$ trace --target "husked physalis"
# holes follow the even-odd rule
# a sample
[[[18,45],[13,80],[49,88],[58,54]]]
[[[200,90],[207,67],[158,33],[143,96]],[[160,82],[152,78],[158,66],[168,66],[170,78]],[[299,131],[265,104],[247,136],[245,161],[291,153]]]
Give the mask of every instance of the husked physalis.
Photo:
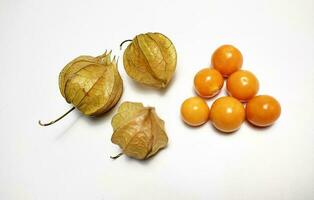
[[[241,102],[234,98],[233,97],[225,96],[226,97],[221,97],[216,100],[215,101],[211,106],[210,119],[214,127],[223,132],[229,133],[238,130],[245,119],[245,111],[243,106]]]
[[[246,108],[246,117],[249,122],[256,126],[263,127],[269,126],[273,124],[279,117],[281,113],[281,107],[279,103],[274,97],[267,95],[260,95],[253,98],[247,103]]]
[[[211,63],[212,61],[212,67],[219,71],[224,77],[227,77],[233,73],[241,68],[243,63],[243,57],[240,51],[235,47],[231,45],[223,45],[216,49],[212,56]]]
[[[271,96],[265,95],[256,96],[259,90],[259,82],[255,75],[251,72],[246,70],[241,70],[243,59],[242,53],[235,47],[231,45],[221,45],[213,54],[211,60],[212,68],[205,68],[198,71],[194,78],[194,88],[199,97],[193,97],[185,100],[181,106],[181,115],[184,122],[191,126],[198,126],[210,120],[213,126],[220,131],[228,133],[233,132],[239,129],[246,118],[250,123],[256,126],[263,127],[271,125],[278,119],[281,113],[281,108],[279,102]],[[223,86],[224,78],[225,76],[227,78],[226,89],[229,96],[221,97],[215,100],[210,109],[207,104],[202,98],[211,98],[218,94]],[[245,109],[243,103],[247,103]]]
[[[129,76],[134,80],[140,83],[157,88],[166,88],[171,80],[176,69],[177,57],[176,50],[173,44],[168,37],[160,33],[146,33],[137,35],[131,40],[127,40],[121,43],[120,48],[123,43],[127,41],[132,41],[128,46],[124,52],[123,59],[124,68]]]
[[[69,111],[57,119],[48,123],[44,124],[39,121],[39,124],[43,126],[48,126],[60,120],[70,112],[76,108],[83,114],[89,116],[95,116],[100,115],[108,111],[117,103],[121,96],[123,91],[123,83],[117,68],[117,62],[115,58],[111,59],[111,50],[109,53],[105,52],[104,54],[97,57],[87,56],[79,56],[65,66],[59,75],[59,88],[62,95],[68,103],[72,104],[73,106]]]
[[[141,160],[146,159],[152,156],[158,152],[158,151],[166,146],[168,142],[168,138],[165,130],[164,121],[158,117],[153,107],[144,107],[142,103],[129,102],[125,102],[120,105],[117,113],[112,119],[111,123],[114,131],[111,139],[112,143],[119,145],[123,152],[112,158],[115,159],[124,154],[130,157]]]
[[[210,98],[218,94],[223,86],[224,81],[223,76],[220,74],[221,73],[213,68],[204,68],[197,73],[194,78],[194,87],[198,95],[204,98]]]
[[[259,83],[255,75],[249,71],[243,70],[239,70],[239,71],[233,73],[227,80],[227,90],[229,95],[234,97],[242,102],[246,102],[252,98],[256,95],[259,89]]]
[[[184,122],[191,126],[199,126],[207,122],[209,117],[210,110],[207,104],[202,98],[198,97],[192,97],[187,99],[182,103],[181,108],[181,115]]]

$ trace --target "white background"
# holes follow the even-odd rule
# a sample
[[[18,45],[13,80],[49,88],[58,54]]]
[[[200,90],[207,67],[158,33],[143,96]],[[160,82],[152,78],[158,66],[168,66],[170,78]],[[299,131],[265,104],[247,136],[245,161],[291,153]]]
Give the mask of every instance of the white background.
[[[277,1],[272,0],[262,1],[241,0],[235,1],[164,1],[83,1],[0,0],[0,147],[0,200],[55,200],[154,199],[195,199],[294,200],[314,200],[314,57],[314,0]],[[121,59],[119,65],[125,88],[121,101],[140,101],[147,105],[155,106],[158,114],[165,120],[170,144],[150,160],[142,162],[123,156],[113,161],[108,157],[120,152],[119,148],[110,141],[112,133],[110,121],[117,108],[103,117],[96,119],[88,118],[75,111],[53,126],[41,127],[36,123],[40,119],[47,121],[55,118],[70,108],[58,91],[58,74],[65,64],[77,56],[84,54],[96,56],[109,49],[121,57],[124,52],[119,50],[120,41],[132,39],[137,33],[161,31],[172,40],[178,52],[178,63],[175,77],[167,90],[162,92],[136,84],[125,74]],[[218,132],[208,123],[199,128],[188,128],[180,119],[179,111],[182,100],[193,95],[192,81],[195,73],[202,68],[209,66],[212,52],[219,46],[227,43],[237,46],[245,56],[243,68],[254,72],[260,81],[260,94],[270,94],[277,98],[282,106],[282,116],[274,126],[264,129],[256,129],[244,123],[240,130],[229,136]],[[224,89],[220,95],[225,95]],[[209,105],[214,101],[208,100]]]

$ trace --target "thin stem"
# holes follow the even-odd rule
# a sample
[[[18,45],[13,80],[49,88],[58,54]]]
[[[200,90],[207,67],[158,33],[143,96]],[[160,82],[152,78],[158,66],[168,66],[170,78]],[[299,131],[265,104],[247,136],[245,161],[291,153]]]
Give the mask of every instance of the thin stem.
[[[119,153],[118,155],[114,156],[110,156],[111,159],[116,159],[123,155],[123,153]]]
[[[74,107],[72,107],[72,108],[60,117],[55,120],[52,121],[48,123],[42,123],[41,120],[38,121],[39,125],[44,126],[48,126],[53,124],[60,120],[76,108]]]
[[[127,42],[133,42],[131,41],[133,40],[129,39],[124,41],[120,44],[120,50],[122,50],[122,45]]]

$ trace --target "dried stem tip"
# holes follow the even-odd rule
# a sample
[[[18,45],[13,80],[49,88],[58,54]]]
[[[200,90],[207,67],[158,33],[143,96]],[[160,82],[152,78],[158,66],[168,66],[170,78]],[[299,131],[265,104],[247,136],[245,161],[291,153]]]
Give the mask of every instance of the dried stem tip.
[[[110,156],[111,159],[116,159],[123,155],[123,153],[119,153],[118,155],[114,156]]]
[[[60,120],[76,108],[74,107],[71,108],[71,109],[61,116],[55,120],[52,121],[48,123],[42,123],[41,120],[38,121],[39,125],[44,126],[48,126],[53,124]]]

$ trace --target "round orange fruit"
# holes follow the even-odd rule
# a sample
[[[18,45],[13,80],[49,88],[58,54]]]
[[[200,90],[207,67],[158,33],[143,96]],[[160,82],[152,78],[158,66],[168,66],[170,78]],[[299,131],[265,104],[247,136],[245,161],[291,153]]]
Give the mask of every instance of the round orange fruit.
[[[233,97],[234,97],[242,102],[246,102],[250,99],[254,97],[257,93],[259,89],[259,83],[255,75],[252,73],[248,71],[244,70],[240,70],[230,75],[227,81],[227,90],[229,95]]]
[[[221,73],[224,77],[228,77],[230,75],[241,68],[243,63],[243,57],[240,51],[235,47],[231,45],[223,45],[216,49],[212,56],[212,66]]]
[[[253,98],[247,103],[246,108],[246,114],[247,120],[255,126],[264,127],[272,125],[279,117],[281,113],[281,107],[279,103],[274,97],[267,95],[260,95]]]
[[[198,95],[204,98],[210,98],[218,94],[223,86],[224,80],[220,72],[212,68],[204,68],[197,73],[194,78],[194,87]]]
[[[184,122],[191,126],[199,126],[203,124],[208,121],[210,110],[207,104],[202,98],[198,97],[192,97],[187,99],[182,103],[181,108],[181,115]]]
[[[241,102],[234,98],[233,97],[225,96],[226,97],[221,97],[216,100],[211,106],[210,119],[214,127],[223,132],[229,133],[238,130],[245,119],[245,110]]]

